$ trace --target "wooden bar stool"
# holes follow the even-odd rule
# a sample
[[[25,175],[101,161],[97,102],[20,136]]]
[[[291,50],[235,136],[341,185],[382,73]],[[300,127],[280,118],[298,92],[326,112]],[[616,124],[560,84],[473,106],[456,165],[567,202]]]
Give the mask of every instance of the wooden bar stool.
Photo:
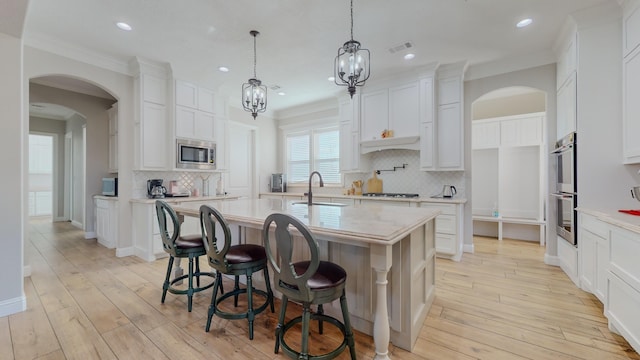
[[[163,292],[161,302],[165,302],[167,291],[174,294],[182,295],[186,294],[188,298],[188,311],[192,312],[192,302],[193,294],[210,288],[214,285],[214,281],[212,281],[204,287],[200,287],[200,276],[205,276],[214,277],[214,274],[210,272],[201,272],[199,264],[199,256],[206,255],[206,251],[203,239],[201,234],[193,235],[180,235],[180,224],[177,215],[170,205],[161,200],[156,200],[155,207],[162,239],[164,251],[169,254],[169,259],[166,276],[163,286]],[[175,258],[189,258],[188,274],[179,276],[170,281],[170,277]],[[188,279],[188,286],[186,290],[173,287],[177,283],[185,279]],[[171,221],[172,227],[171,234],[167,225],[167,217]],[[196,276],[196,288],[193,287],[193,277]],[[195,272],[194,269],[194,259],[195,261]]]
[[[353,333],[351,327],[345,292],[345,287],[347,274],[342,267],[332,262],[319,260],[319,251],[317,242],[306,226],[295,218],[285,214],[274,213],[268,216],[264,223],[262,236],[269,261],[274,271],[274,287],[282,293],[282,305],[276,330],[275,353],[278,353],[280,345],[287,356],[296,359],[332,359],[338,356],[348,345],[352,359],[356,358]],[[319,333],[323,334],[323,322],[326,321],[335,326],[342,332],[343,340],[341,344],[331,351],[321,355],[309,355],[309,325],[311,319],[319,321]],[[300,351],[296,351],[284,341],[286,332],[298,323],[302,323],[301,334],[302,338]],[[339,298],[344,323],[335,318],[324,314],[323,309],[323,304],[331,302]],[[284,323],[287,305],[289,300],[302,303],[303,309],[302,315]],[[297,261],[293,259],[293,254],[305,249],[301,252],[311,260]],[[289,229],[290,225],[300,233],[295,237],[290,234]],[[317,313],[311,313],[311,304],[317,304]],[[307,241],[296,241],[300,235]],[[272,243],[271,232],[275,235],[275,243]],[[275,231],[271,227],[275,222]]]
[[[231,245],[232,237],[228,223],[217,210],[204,204],[200,208],[200,219],[203,236],[206,240],[207,255],[210,266],[215,269],[217,273],[205,330],[209,332],[213,314],[226,319],[248,319],[249,325],[249,339],[253,340],[253,324],[255,316],[263,311],[270,305],[271,312],[274,312],[274,300],[269,278],[266,253],[262,245],[248,244]],[[246,312],[226,312],[220,309],[219,304],[230,297],[234,297],[234,306],[238,307],[238,296],[244,292],[247,296],[248,305]],[[217,294],[218,289],[222,287],[222,274],[235,275],[235,285],[233,290],[223,294],[218,299]],[[263,270],[267,292],[253,287],[252,274]],[[265,296],[265,302],[256,309],[253,305],[253,293]],[[239,278],[243,274],[246,278],[246,288],[239,288]],[[216,223],[223,230],[220,238],[216,236]]]

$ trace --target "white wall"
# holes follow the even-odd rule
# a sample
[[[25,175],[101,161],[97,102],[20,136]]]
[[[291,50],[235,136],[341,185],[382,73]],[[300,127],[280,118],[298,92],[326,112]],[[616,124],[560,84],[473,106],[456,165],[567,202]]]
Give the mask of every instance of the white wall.
[[[24,103],[22,40],[17,38],[0,33],[0,80],[0,105],[2,112],[0,120],[2,128],[0,132],[0,146],[3,153],[12,155],[0,157],[0,167],[9,173],[5,176],[0,177],[0,187],[4,190],[3,199],[0,205],[0,232],[3,246],[0,252],[0,262],[2,269],[0,276],[0,317],[26,310],[26,300],[23,290],[23,241],[26,233],[27,203],[26,180],[29,168],[25,166],[25,155],[27,151],[28,127],[23,120],[26,112],[26,107]]]
[[[471,193],[471,156],[471,111],[473,102],[486,93],[502,88],[514,86],[524,86],[538,89],[546,93],[547,115],[547,139],[556,139],[556,68],[555,63],[523,70],[468,81],[464,82],[464,95],[465,103],[464,107],[465,125],[465,170],[467,197],[468,201],[465,207],[465,236],[464,243],[466,247],[472,246],[473,242],[472,236],[473,232]],[[550,225],[547,229],[547,254],[555,256],[557,254],[555,228]],[[548,223],[555,224],[555,218],[549,218],[554,211],[548,198],[546,216]],[[547,183],[552,184],[555,177],[555,169],[550,167]],[[546,153],[550,153],[554,145],[554,141],[548,141]]]
[[[473,112],[472,116],[472,120],[476,120],[529,113],[542,112],[546,111],[546,97],[544,92],[536,92],[529,93],[477,101],[472,108]]]
[[[621,22],[619,20],[588,27],[578,28],[579,40],[577,95],[578,101],[577,118],[577,166],[578,206],[597,210],[604,209],[611,210],[637,208],[640,204],[630,196],[630,188],[640,183],[640,177],[637,173],[640,165],[623,165],[622,144],[622,48]]]

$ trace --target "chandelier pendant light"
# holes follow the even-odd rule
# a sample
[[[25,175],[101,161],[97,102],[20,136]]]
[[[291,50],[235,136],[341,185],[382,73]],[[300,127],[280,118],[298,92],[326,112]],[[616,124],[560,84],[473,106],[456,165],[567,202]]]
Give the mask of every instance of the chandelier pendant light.
[[[255,30],[251,30],[250,35],[254,37],[254,73],[253,78],[250,78],[247,83],[242,84],[242,103],[244,110],[251,112],[254,119],[256,118],[258,113],[265,112],[267,104],[267,89],[256,76],[256,38],[259,32]]]
[[[351,39],[343,44],[338,50],[338,54],[334,63],[334,79],[336,85],[348,87],[348,91],[351,97],[355,94],[356,86],[363,86],[370,75],[370,54],[369,50],[361,48],[361,43],[353,39],[353,0],[351,0]]]

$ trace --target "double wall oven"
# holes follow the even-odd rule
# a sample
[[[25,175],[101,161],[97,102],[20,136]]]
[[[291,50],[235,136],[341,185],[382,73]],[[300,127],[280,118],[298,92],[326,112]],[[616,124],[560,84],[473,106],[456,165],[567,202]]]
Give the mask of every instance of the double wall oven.
[[[577,246],[577,213],[575,209],[577,205],[576,161],[576,134],[572,133],[557,141],[555,149],[552,154],[555,155],[556,161],[557,179],[555,191],[551,195],[555,198],[556,204],[556,234],[574,246]]]

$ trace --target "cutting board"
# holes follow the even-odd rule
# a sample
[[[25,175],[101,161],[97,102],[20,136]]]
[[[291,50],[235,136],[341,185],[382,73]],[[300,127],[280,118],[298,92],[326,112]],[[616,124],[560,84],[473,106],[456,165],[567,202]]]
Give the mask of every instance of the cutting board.
[[[381,179],[377,178],[377,175],[375,171],[373,173],[373,178],[368,179],[367,182],[367,192],[370,193],[382,193],[383,183]]]

